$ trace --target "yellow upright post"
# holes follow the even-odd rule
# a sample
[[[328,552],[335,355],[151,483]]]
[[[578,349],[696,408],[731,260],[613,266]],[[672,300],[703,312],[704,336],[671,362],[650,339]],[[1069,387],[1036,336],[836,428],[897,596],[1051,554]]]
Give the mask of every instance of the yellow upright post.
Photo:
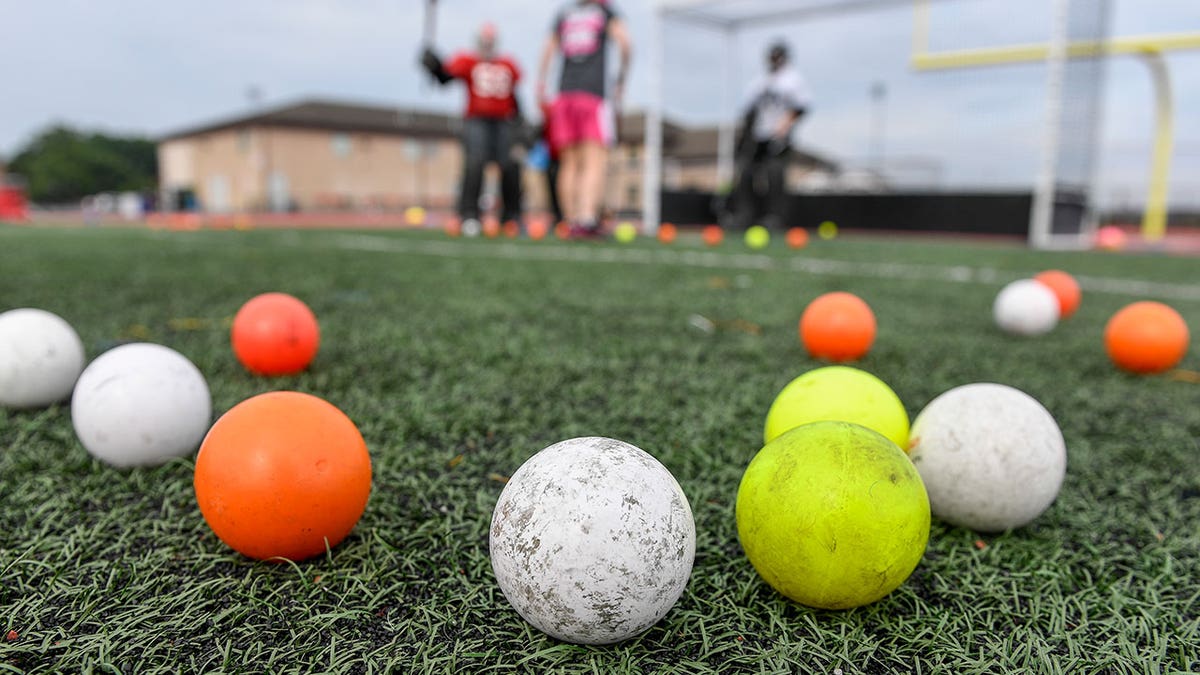
[[[1077,41],[1066,45],[1068,58],[1103,58],[1118,55],[1140,56],[1151,70],[1156,99],[1156,128],[1149,188],[1142,224],[1143,238],[1152,241],[1161,240],[1166,234],[1168,215],[1168,199],[1174,124],[1173,95],[1168,68],[1161,54],[1166,51],[1200,49],[1200,32],[1123,37],[1104,41]],[[1051,44],[1022,44],[998,47],[931,52],[928,48],[929,34],[929,0],[915,0],[912,65],[915,70],[932,70],[994,66],[1047,60],[1051,53]]]
[[[1142,224],[1142,236],[1149,241],[1157,241],[1164,238],[1167,227],[1169,180],[1173,142],[1173,95],[1168,69],[1160,51],[1148,48],[1142,55],[1144,61],[1150,68],[1154,84],[1156,100],[1156,132],[1149,189]]]

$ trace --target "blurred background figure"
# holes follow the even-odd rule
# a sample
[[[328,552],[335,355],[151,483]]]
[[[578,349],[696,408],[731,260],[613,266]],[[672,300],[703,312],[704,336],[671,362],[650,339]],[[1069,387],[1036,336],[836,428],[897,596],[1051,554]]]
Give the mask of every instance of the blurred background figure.
[[[600,234],[601,197],[604,193],[608,150],[616,139],[615,114],[621,107],[632,54],[631,41],[624,23],[605,0],[577,0],[560,11],[555,19],[541,58],[537,88],[539,103],[548,101],[546,84],[551,64],[557,55],[562,55],[558,95],[550,110],[551,145],[559,154],[558,196],[564,216],[571,225],[573,236],[594,237]],[[610,42],[615,43],[619,51],[620,61],[615,81],[609,87],[607,53]]]
[[[515,93],[521,70],[512,58],[497,53],[498,37],[496,26],[486,22],[479,31],[476,50],[459,52],[446,64],[431,47],[425,48],[421,63],[442,86],[461,79],[467,87],[467,98],[462,137],[464,157],[464,166],[458,208],[464,231],[479,231],[480,199],[486,166],[496,164],[500,170],[502,203],[501,222],[519,221],[521,211],[521,168],[513,153],[521,120],[519,105]]]
[[[542,121],[537,140],[533,143],[530,155],[530,165],[543,175],[546,183],[548,205],[555,225],[566,221],[558,195],[559,154],[553,143],[553,130],[552,123],[553,101],[542,101],[539,106],[542,114]]]
[[[739,229],[749,228],[761,216],[766,227],[781,231],[786,225],[786,173],[792,150],[791,137],[800,119],[807,113],[810,103],[810,93],[804,78],[790,63],[789,50],[785,42],[777,41],[767,51],[767,73],[759,77],[751,86],[749,103],[744,116],[742,136],[739,146],[737,180],[729,207],[732,211],[732,224]]]

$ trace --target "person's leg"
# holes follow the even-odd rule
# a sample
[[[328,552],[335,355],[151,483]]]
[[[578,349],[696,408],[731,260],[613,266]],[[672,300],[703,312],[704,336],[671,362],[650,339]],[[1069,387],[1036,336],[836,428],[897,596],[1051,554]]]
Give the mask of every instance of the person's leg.
[[[579,174],[576,179],[579,187],[577,198],[580,221],[589,227],[598,226],[600,221],[600,208],[602,204],[605,186],[608,152],[606,145],[590,141],[579,145],[579,158],[576,170]]]
[[[563,211],[564,219],[569,223],[575,224],[581,216],[576,188],[580,154],[580,146],[568,146],[561,149],[557,179],[558,195]]]
[[[741,230],[748,227],[753,217],[754,205],[757,199],[755,192],[755,176],[758,169],[752,157],[747,157],[740,160],[737,175],[737,181],[732,194],[732,203],[729,210],[731,216],[730,227]]]
[[[559,160],[555,158],[551,158],[548,163],[546,174],[549,202],[555,224],[565,221],[565,216],[559,196],[558,182],[559,170]]]
[[[555,101],[551,109],[550,142],[552,152],[558,150],[558,169],[555,176],[558,202],[561,207],[563,220],[574,226],[580,215],[577,202],[578,144],[579,137],[577,107],[575,97],[571,94],[562,94]]]
[[[482,188],[488,141],[488,131],[485,121],[474,119],[469,119],[464,122],[463,141],[463,172],[459,203],[459,213],[463,221],[479,219],[479,196]]]
[[[522,211],[522,166],[513,155],[514,129],[514,122],[499,119],[496,123],[496,150],[501,174],[502,222],[506,223],[510,221],[520,222]]]
[[[582,219],[587,227],[594,229],[598,227],[601,219],[601,210],[604,202],[608,163],[608,149],[614,140],[614,122],[611,108],[606,101],[594,96],[586,96],[580,100],[581,110],[581,151],[578,201]]]
[[[781,151],[777,149],[771,152],[765,161],[765,165],[767,185],[767,195],[765,201],[766,210],[765,223],[768,228],[776,230],[783,230],[787,220],[787,205],[786,172],[790,149],[784,147]]]

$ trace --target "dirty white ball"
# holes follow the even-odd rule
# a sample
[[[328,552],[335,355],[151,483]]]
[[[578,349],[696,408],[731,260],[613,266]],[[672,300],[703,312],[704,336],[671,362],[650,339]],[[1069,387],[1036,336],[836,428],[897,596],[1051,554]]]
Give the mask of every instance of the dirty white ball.
[[[1050,413],[1035,399],[1017,389],[1000,384],[980,383],[955,388],[934,399],[917,417],[912,428],[910,457],[925,483],[933,514],[946,522],[982,532],[999,532],[1024,526],[1042,514],[1056,499],[1066,472],[1066,446],[1060,430]]]
[[[466,219],[461,225],[461,233],[464,237],[471,238],[479,237],[482,232],[482,226],[480,221],[476,219]]]
[[[493,515],[490,538],[492,565],[501,589],[520,615],[543,632],[564,641],[583,644],[610,644],[641,634],[667,614],[685,589],[694,562],[695,528],[689,502],[670,472],[652,456],[634,446],[614,439],[591,437],[564,441],[546,448],[524,463],[504,488]]]
[[[1054,329],[1060,319],[1060,305],[1054,293],[1043,284],[1031,279],[1026,279],[1013,282],[1003,288],[996,298],[993,305],[993,316],[996,323],[1003,331],[1012,334],[1026,336],[1044,335]]]
[[[138,343],[117,347],[101,355],[88,366],[79,379],[72,400],[72,418],[76,434],[89,453],[100,460],[117,467],[152,466],[189,454],[198,447],[211,424],[211,397],[205,378],[189,360],[177,352],[161,345]]]
[[[0,314],[0,406],[21,409],[44,407],[65,400],[69,397],[85,363],[84,347],[76,331],[64,320],[55,314],[38,309],[24,308],[11,310]]]

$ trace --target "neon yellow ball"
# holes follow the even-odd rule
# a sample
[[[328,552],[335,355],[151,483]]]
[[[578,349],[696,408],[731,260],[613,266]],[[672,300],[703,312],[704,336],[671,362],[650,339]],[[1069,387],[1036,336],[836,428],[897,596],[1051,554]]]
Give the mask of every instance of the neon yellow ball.
[[[405,221],[408,226],[419,226],[425,224],[426,214],[425,208],[420,207],[411,207],[405,210]]]
[[[637,238],[638,234],[636,226],[628,222],[622,222],[617,225],[614,231],[614,238],[620,243],[626,244],[632,242]]]
[[[905,454],[888,439],[859,425],[837,422],[819,422],[796,428],[767,444],[751,462],[742,479],[737,496],[736,515],[739,538],[749,560],[765,581],[785,596],[804,605],[825,609],[845,609],[873,603],[902,585],[923,558],[930,531],[930,503],[920,476]]]
[[[908,415],[901,400],[889,386],[874,375],[858,369],[844,366],[830,366],[810,371],[790,382],[777,396],[767,414],[763,441],[768,443],[793,428],[816,421],[839,421],[859,424],[880,433],[907,452],[910,426]]]
[[[762,249],[769,245],[770,239],[770,233],[768,229],[762,226],[755,225],[749,228],[745,231],[744,239],[746,246],[752,249]]]
[[[833,240],[838,234],[838,226],[832,221],[823,221],[818,228],[818,236],[824,240]]]

